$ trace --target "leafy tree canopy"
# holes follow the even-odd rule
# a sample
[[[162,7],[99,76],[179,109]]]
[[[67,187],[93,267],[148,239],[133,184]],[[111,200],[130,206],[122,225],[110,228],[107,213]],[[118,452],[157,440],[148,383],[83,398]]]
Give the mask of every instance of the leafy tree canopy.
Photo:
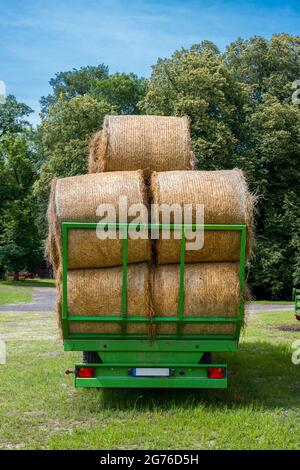
[[[51,79],[49,83],[53,90],[52,94],[41,98],[40,102],[42,111],[42,115],[44,118],[47,114],[51,105],[54,105],[61,95],[63,95],[65,99],[70,99],[87,94],[91,93],[94,87],[96,82],[100,81],[109,76],[108,67],[103,64],[96,66],[81,67],[80,69],[74,69],[70,71],[60,72],[56,74],[54,78]]]
[[[34,111],[30,107],[23,103],[19,103],[13,95],[9,95],[4,103],[0,103],[0,139],[5,135],[12,133],[20,133],[25,129],[29,127],[29,123],[26,118]]]
[[[292,284],[300,284],[300,253],[299,249],[300,231],[299,223],[300,175],[300,109],[291,102],[293,80],[300,79],[300,37],[281,34],[268,39],[256,36],[246,40],[239,39],[228,46],[224,54],[220,54],[216,46],[206,42],[174,53],[170,59],[159,59],[149,80],[147,94],[140,104],[145,113],[171,115],[188,115],[191,119],[192,140],[198,162],[198,167],[202,169],[224,169],[236,166],[244,169],[252,191],[259,195],[256,210],[256,227],[257,241],[256,256],[252,263],[250,282],[256,295],[276,298],[290,296]]]
[[[34,147],[32,130],[26,119],[32,111],[29,107],[22,103],[17,102],[16,98],[10,95],[4,104],[0,105],[0,271],[10,270],[17,271],[24,269],[33,269],[42,258],[41,238],[37,224],[37,205],[32,193],[32,186],[38,175],[38,155]]]
[[[237,149],[240,123],[243,115],[243,108],[244,98],[242,88],[223,61],[222,56],[216,47],[206,41],[187,50],[183,49],[174,53],[170,59],[159,59],[157,63],[153,68],[153,72],[149,82],[146,97],[141,101],[140,105],[145,113],[167,115],[189,115],[191,122],[191,131],[195,153],[200,167],[205,169],[224,168],[233,167]]]
[[[277,98],[281,101],[291,102],[291,88],[292,82],[300,77],[300,37],[286,34],[275,34],[269,40],[259,36],[254,36],[247,40],[239,39],[228,46],[224,55],[224,59],[237,80],[245,85],[249,95],[250,104],[263,101],[265,94],[269,94]]]

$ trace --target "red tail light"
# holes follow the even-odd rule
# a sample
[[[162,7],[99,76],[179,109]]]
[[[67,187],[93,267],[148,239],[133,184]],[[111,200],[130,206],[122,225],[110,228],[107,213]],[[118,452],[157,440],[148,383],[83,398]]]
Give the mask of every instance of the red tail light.
[[[80,367],[77,372],[77,377],[80,378],[93,378],[94,376],[94,372],[95,372],[93,367]]]
[[[225,377],[225,370],[222,368],[217,367],[213,367],[208,369],[208,378],[217,379],[221,379]]]

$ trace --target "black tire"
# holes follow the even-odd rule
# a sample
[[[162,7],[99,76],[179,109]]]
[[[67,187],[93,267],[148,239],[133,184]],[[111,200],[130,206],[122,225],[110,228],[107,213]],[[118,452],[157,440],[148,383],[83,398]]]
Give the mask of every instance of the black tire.
[[[101,361],[99,356],[97,352],[93,351],[83,351],[83,363],[88,364],[93,364],[100,363]]]
[[[211,364],[212,362],[212,353],[210,352],[205,352],[202,357],[199,363],[202,364]]]

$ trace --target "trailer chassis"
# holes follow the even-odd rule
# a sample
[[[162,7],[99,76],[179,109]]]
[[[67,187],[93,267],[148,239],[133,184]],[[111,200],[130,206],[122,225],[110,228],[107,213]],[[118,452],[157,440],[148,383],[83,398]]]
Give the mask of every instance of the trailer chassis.
[[[148,316],[131,317],[127,316],[127,272],[128,224],[117,223],[102,224],[107,227],[125,231],[126,235],[123,240],[123,279],[121,316],[84,316],[70,315],[68,311],[67,289],[68,251],[68,230],[85,229],[97,230],[97,223],[63,222],[62,227],[62,277],[63,281],[62,298],[62,322],[64,346],[64,351],[95,351],[97,360],[89,364],[83,363],[76,364],[73,371],[75,378],[75,386],[79,388],[221,388],[227,388],[228,382],[227,364],[214,363],[205,360],[207,353],[218,352],[237,352],[244,311],[244,299],[246,236],[246,225],[186,224],[146,224],[147,228],[182,230],[180,253],[180,271],[179,300],[177,316],[169,317],[154,316],[150,319],[155,323],[175,322],[177,327],[176,335],[156,335],[152,339],[145,335],[136,335],[127,333],[128,322],[150,322]],[[185,228],[222,231],[227,230],[235,230],[240,232],[240,253],[239,266],[240,300],[239,309],[235,317],[221,316],[204,317],[200,315],[190,317],[184,316],[184,280],[185,258]],[[183,333],[185,323],[232,323],[236,324],[235,335],[202,334],[192,335]],[[69,333],[70,322],[116,322],[120,324],[120,334],[99,334]]]

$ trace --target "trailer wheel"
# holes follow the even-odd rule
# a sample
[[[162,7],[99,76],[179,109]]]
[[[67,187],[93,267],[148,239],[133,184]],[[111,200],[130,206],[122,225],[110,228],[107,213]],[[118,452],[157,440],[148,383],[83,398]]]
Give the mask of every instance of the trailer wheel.
[[[198,361],[202,364],[211,364],[212,362],[212,353],[210,352],[204,352],[204,353],[200,361]]]
[[[83,363],[90,364],[96,363],[100,363],[101,361],[101,360],[97,352],[93,351],[83,351]]]

